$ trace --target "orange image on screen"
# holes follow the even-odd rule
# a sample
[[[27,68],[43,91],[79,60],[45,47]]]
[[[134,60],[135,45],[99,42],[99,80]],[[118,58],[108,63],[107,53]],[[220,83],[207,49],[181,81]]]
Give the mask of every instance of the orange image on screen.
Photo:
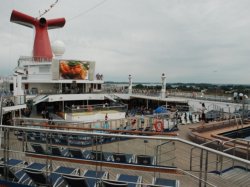
[[[60,61],[60,73],[62,78],[65,79],[80,79],[84,80],[87,79],[88,72],[89,66],[88,64],[78,61]]]

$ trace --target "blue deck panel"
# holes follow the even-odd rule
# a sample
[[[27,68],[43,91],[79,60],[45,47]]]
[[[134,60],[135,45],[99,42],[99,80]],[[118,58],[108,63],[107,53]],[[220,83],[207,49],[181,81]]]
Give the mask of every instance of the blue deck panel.
[[[99,171],[97,172],[93,170],[87,170],[85,174],[84,173],[84,177],[85,177],[87,182],[90,187],[95,186],[96,182],[100,180],[102,177],[103,179],[103,177],[105,173],[104,171]]]
[[[155,183],[155,185],[161,185],[171,187],[177,187],[177,181],[176,180],[166,179],[160,178],[156,178]]]
[[[128,183],[128,187],[136,187],[138,182],[139,182],[139,176],[129,175],[121,174],[117,179],[117,181],[126,182]]]

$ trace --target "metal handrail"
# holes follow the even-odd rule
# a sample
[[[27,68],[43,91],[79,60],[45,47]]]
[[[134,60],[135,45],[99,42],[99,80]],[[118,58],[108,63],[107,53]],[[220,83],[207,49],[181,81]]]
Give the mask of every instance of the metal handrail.
[[[207,142],[206,142],[200,145],[204,145],[202,146],[207,145],[208,145],[208,144],[216,142],[221,143],[222,141],[223,140],[215,139],[214,140]]]
[[[250,140],[239,138],[237,140],[243,141],[247,142],[247,154],[246,159],[249,160],[250,154]]]
[[[228,143],[236,141],[236,139],[230,139],[232,140],[224,141],[222,144],[223,146]]]
[[[207,184],[213,187],[217,187],[215,185],[211,184],[211,183],[206,181],[206,180],[201,179],[198,177],[187,171],[183,170],[179,168],[178,169],[179,171],[192,177],[198,180],[202,180],[201,181],[206,183],[204,184]]]
[[[236,161],[229,159],[228,159],[225,161],[224,162],[222,157],[221,160],[221,166],[220,169],[221,167],[220,172],[221,174],[222,170],[222,165],[231,161],[232,161],[232,168],[234,166],[234,162]],[[235,157],[235,151],[237,148],[241,148],[239,146],[236,146],[223,150],[223,152],[227,152],[231,150],[233,150],[233,154]]]
[[[240,114],[238,113],[234,113],[234,116],[237,127],[237,131],[239,128],[238,120],[237,119],[240,119],[241,124],[240,124],[243,129],[243,122]],[[238,115],[238,118],[237,117]]]
[[[224,152],[238,148],[242,149],[242,147],[240,146],[235,145],[239,143],[238,141],[242,141],[247,143],[246,150],[247,151],[246,156],[246,160],[249,160],[250,152],[250,140],[239,138],[236,139],[234,139],[223,142],[222,146],[225,146],[226,144],[231,142],[234,143],[234,147],[223,150],[223,152]]]
[[[193,158],[197,158],[201,156],[194,157],[196,156],[193,156],[193,150],[197,148],[198,147],[193,147],[191,148],[190,157],[190,171],[192,171],[192,162]],[[207,142],[204,143],[199,145],[201,145],[204,146],[210,144],[210,143],[219,142],[217,143],[221,144],[222,141],[218,139],[217,139]],[[215,162],[209,162],[212,163],[216,163],[216,167],[217,169],[217,165],[219,161],[218,160],[218,155]],[[221,146],[220,145],[220,150],[221,150]],[[199,165],[194,165],[197,166]]]
[[[158,155],[159,149],[161,150],[161,148],[164,144],[165,145],[169,143],[174,143],[171,141],[166,141],[168,142],[164,142],[156,146],[156,165],[158,163],[158,159],[159,153]],[[161,156],[163,154],[165,154],[171,152],[175,150],[175,148],[172,149],[168,151],[163,153],[161,152],[160,155]],[[164,161],[170,161],[175,159],[175,157],[173,157],[167,160]]]
[[[124,138],[132,138],[141,139],[160,140],[164,140],[175,141],[179,142],[205,150],[218,155],[233,159],[236,161],[250,165],[250,161],[234,156],[224,153],[202,145],[197,144],[193,142],[176,137],[168,137],[158,136],[150,137],[152,136],[135,135],[115,134],[111,134],[113,133],[108,134],[97,132],[86,132],[80,131],[82,132],[77,131],[73,131],[67,130],[67,133],[72,134],[79,135],[83,135],[100,136],[111,137],[109,136]],[[51,129],[47,129],[22,127],[14,126],[16,127],[11,126],[3,125],[0,127],[5,128],[21,130],[30,130],[42,132],[53,133],[65,133],[65,130]]]
[[[68,134],[96,136],[108,137],[112,136],[114,137],[127,138],[131,138],[154,140],[161,140],[170,142],[171,141],[175,141],[186,144],[187,145],[192,146],[195,148],[199,148],[203,151],[201,151],[200,164],[200,171],[199,169],[200,174],[199,176],[195,176],[195,178],[199,180],[200,187],[203,183],[205,187],[207,183],[208,184],[211,185],[207,182],[208,160],[208,153],[210,152],[222,157],[224,157],[240,162],[244,164],[248,167],[250,166],[250,161],[222,152],[210,148],[203,145],[201,145],[176,137],[166,137],[156,136],[152,137],[146,136],[131,135],[119,134],[105,134],[98,132],[85,132],[71,131],[67,131]],[[16,127],[3,125],[2,124],[1,129],[5,129],[9,130],[9,132],[13,129],[15,130],[32,131],[48,133],[48,134],[53,133],[65,133],[65,130],[51,129],[45,129],[14,126]],[[156,168],[161,166],[157,166],[155,165],[153,166],[144,166],[147,167],[154,167]],[[6,155],[9,151],[9,148],[5,153]],[[99,165],[101,170],[102,169],[102,165]],[[184,171],[184,173],[189,173],[186,171]],[[4,140],[8,139],[9,138],[4,138]],[[168,143],[164,142],[163,145]],[[3,145],[8,145],[8,143],[7,143]],[[4,147],[5,149],[8,147]],[[205,162],[203,161],[205,158]],[[8,158],[7,154],[6,157]],[[213,186],[215,185],[210,184]],[[6,130],[3,131],[6,132]]]

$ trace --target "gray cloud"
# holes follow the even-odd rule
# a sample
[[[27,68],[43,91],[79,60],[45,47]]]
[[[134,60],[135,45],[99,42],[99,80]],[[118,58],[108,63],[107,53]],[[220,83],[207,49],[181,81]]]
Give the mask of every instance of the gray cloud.
[[[166,72],[168,82],[198,82],[221,83],[234,83],[249,84],[249,67],[250,57],[249,53],[250,47],[250,1],[246,0],[177,0],[108,0],[100,6],[87,13],[83,13],[102,0],[75,1],[59,0],[58,4],[45,16],[46,18],[65,17],[67,22],[64,28],[50,31],[50,40],[63,40],[66,45],[65,58],[69,58],[96,61],[96,72],[104,74],[105,80],[127,81],[128,74],[133,74],[133,81],[160,81],[161,73]],[[1,0],[0,5],[2,9],[0,13],[0,21],[1,25],[0,36],[1,74],[11,73],[12,69],[16,66],[16,61],[20,55],[30,55],[32,48],[33,30],[9,22],[11,11],[15,9],[33,16],[38,16],[38,11],[46,9],[54,0],[45,0],[38,3],[31,0]]]

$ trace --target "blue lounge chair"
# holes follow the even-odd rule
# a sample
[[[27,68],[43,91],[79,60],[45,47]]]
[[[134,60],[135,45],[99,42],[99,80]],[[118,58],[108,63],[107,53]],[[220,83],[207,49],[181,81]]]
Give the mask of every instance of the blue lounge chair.
[[[69,149],[68,151],[67,147],[66,149],[60,149],[60,148],[56,146],[52,146],[51,148],[50,146],[51,154],[54,156],[68,156]]]
[[[53,133],[52,133],[50,138],[49,136],[49,140],[52,141],[53,144],[66,145],[68,145],[69,141],[68,143],[68,138],[66,134],[61,134]]]
[[[9,179],[15,179],[15,176],[13,172],[10,168],[3,165],[0,165],[0,175],[3,176],[8,176]]]
[[[135,161],[137,164],[144,165],[154,165],[155,164],[155,160],[153,156],[147,155],[136,155],[136,157]]]
[[[110,152],[106,152],[91,150],[93,151],[89,150],[84,151],[89,154],[88,155],[87,158],[92,160],[103,161],[110,161],[111,159],[112,153]]]
[[[101,161],[105,161],[104,153],[100,151],[91,151],[90,159],[95,160]]]
[[[63,175],[63,178],[65,182],[66,182],[68,187],[91,187],[93,186],[89,186],[87,182],[86,178],[79,176],[67,175]]]
[[[15,172],[14,171],[12,168],[6,168],[9,170],[5,170],[8,172],[8,177],[14,181],[19,182],[17,183],[27,184],[30,180],[30,179],[23,169],[21,169]],[[25,165],[20,165],[23,164],[21,163],[26,164],[24,161],[16,160],[17,159],[12,159],[9,164],[9,166],[12,165],[12,167],[25,167],[28,169],[35,170],[40,170],[44,168],[45,168],[46,164],[34,163],[31,164],[26,167],[27,166]],[[4,172],[0,166],[1,170],[0,168],[1,173],[2,171]]]
[[[33,183],[36,185],[45,185],[45,186],[47,185],[57,187],[55,186],[60,186],[64,181],[62,177],[62,175],[67,174],[74,174],[79,172],[79,169],[66,167],[60,166],[47,177],[44,172],[40,171],[31,170],[27,169],[25,169],[25,171],[30,178],[31,178]]]
[[[177,180],[168,179],[160,178],[154,178],[153,180],[153,184],[159,186],[175,187],[179,187],[179,181]]]
[[[135,187],[139,185],[137,184],[141,184],[142,180],[142,177],[140,176],[130,175],[122,174],[118,174],[116,178],[116,180],[122,182],[126,182],[128,187]]]
[[[69,187],[81,186],[82,187],[96,187],[99,181],[108,177],[108,173],[103,171],[101,171],[87,170],[87,172],[86,170],[82,176],[68,175],[63,175],[63,178],[65,182],[66,182]]]
[[[16,159],[11,159],[7,160],[4,164],[4,162],[0,163],[0,174],[3,176],[8,175],[8,178],[13,179],[15,179],[15,176],[12,170],[12,168],[17,167],[17,165],[24,163],[24,161]]]
[[[131,163],[132,161],[133,156],[132,154],[118,153],[113,153],[112,158],[111,156],[111,160],[114,162],[125,163]]]
[[[69,154],[71,157],[81,159],[85,159],[86,155],[85,157],[84,151],[80,150],[82,149],[77,149],[69,148],[68,150]]]
[[[31,179],[34,184],[39,186],[40,185],[46,185],[50,183],[47,180],[47,178],[42,171],[26,170],[25,171],[29,178],[31,178]]]
[[[77,175],[75,174],[79,175],[79,171],[80,172],[78,168],[73,168],[61,166],[59,167],[49,175],[49,179],[51,184],[53,184],[53,186],[58,186],[58,185],[60,186],[64,181],[62,177],[63,175],[68,174]]]
[[[29,184],[31,182],[31,178],[27,175],[24,169],[20,169],[20,170],[14,173],[15,179],[18,183],[25,184]],[[45,169],[46,168],[46,164],[38,163],[32,163],[25,168],[25,169],[33,171],[41,171]]]
[[[31,146],[35,152],[35,153],[40,154],[47,154],[47,153],[44,149],[41,144],[34,143],[36,144],[31,144]]]
[[[15,166],[19,164],[24,163],[24,161],[23,160],[15,159],[8,159],[6,163],[5,164],[5,165],[10,167]],[[0,164],[0,165],[4,165],[4,162],[3,162],[1,163]],[[2,159],[1,159],[2,161],[4,160]]]
[[[101,181],[99,186],[102,187],[128,187],[128,183],[124,182],[117,181],[107,180],[103,180]]]
[[[95,187],[98,182],[102,179],[107,179],[108,177],[108,172],[100,171],[90,170],[86,170],[83,175],[84,178],[86,178],[86,180],[89,186],[91,187]]]

